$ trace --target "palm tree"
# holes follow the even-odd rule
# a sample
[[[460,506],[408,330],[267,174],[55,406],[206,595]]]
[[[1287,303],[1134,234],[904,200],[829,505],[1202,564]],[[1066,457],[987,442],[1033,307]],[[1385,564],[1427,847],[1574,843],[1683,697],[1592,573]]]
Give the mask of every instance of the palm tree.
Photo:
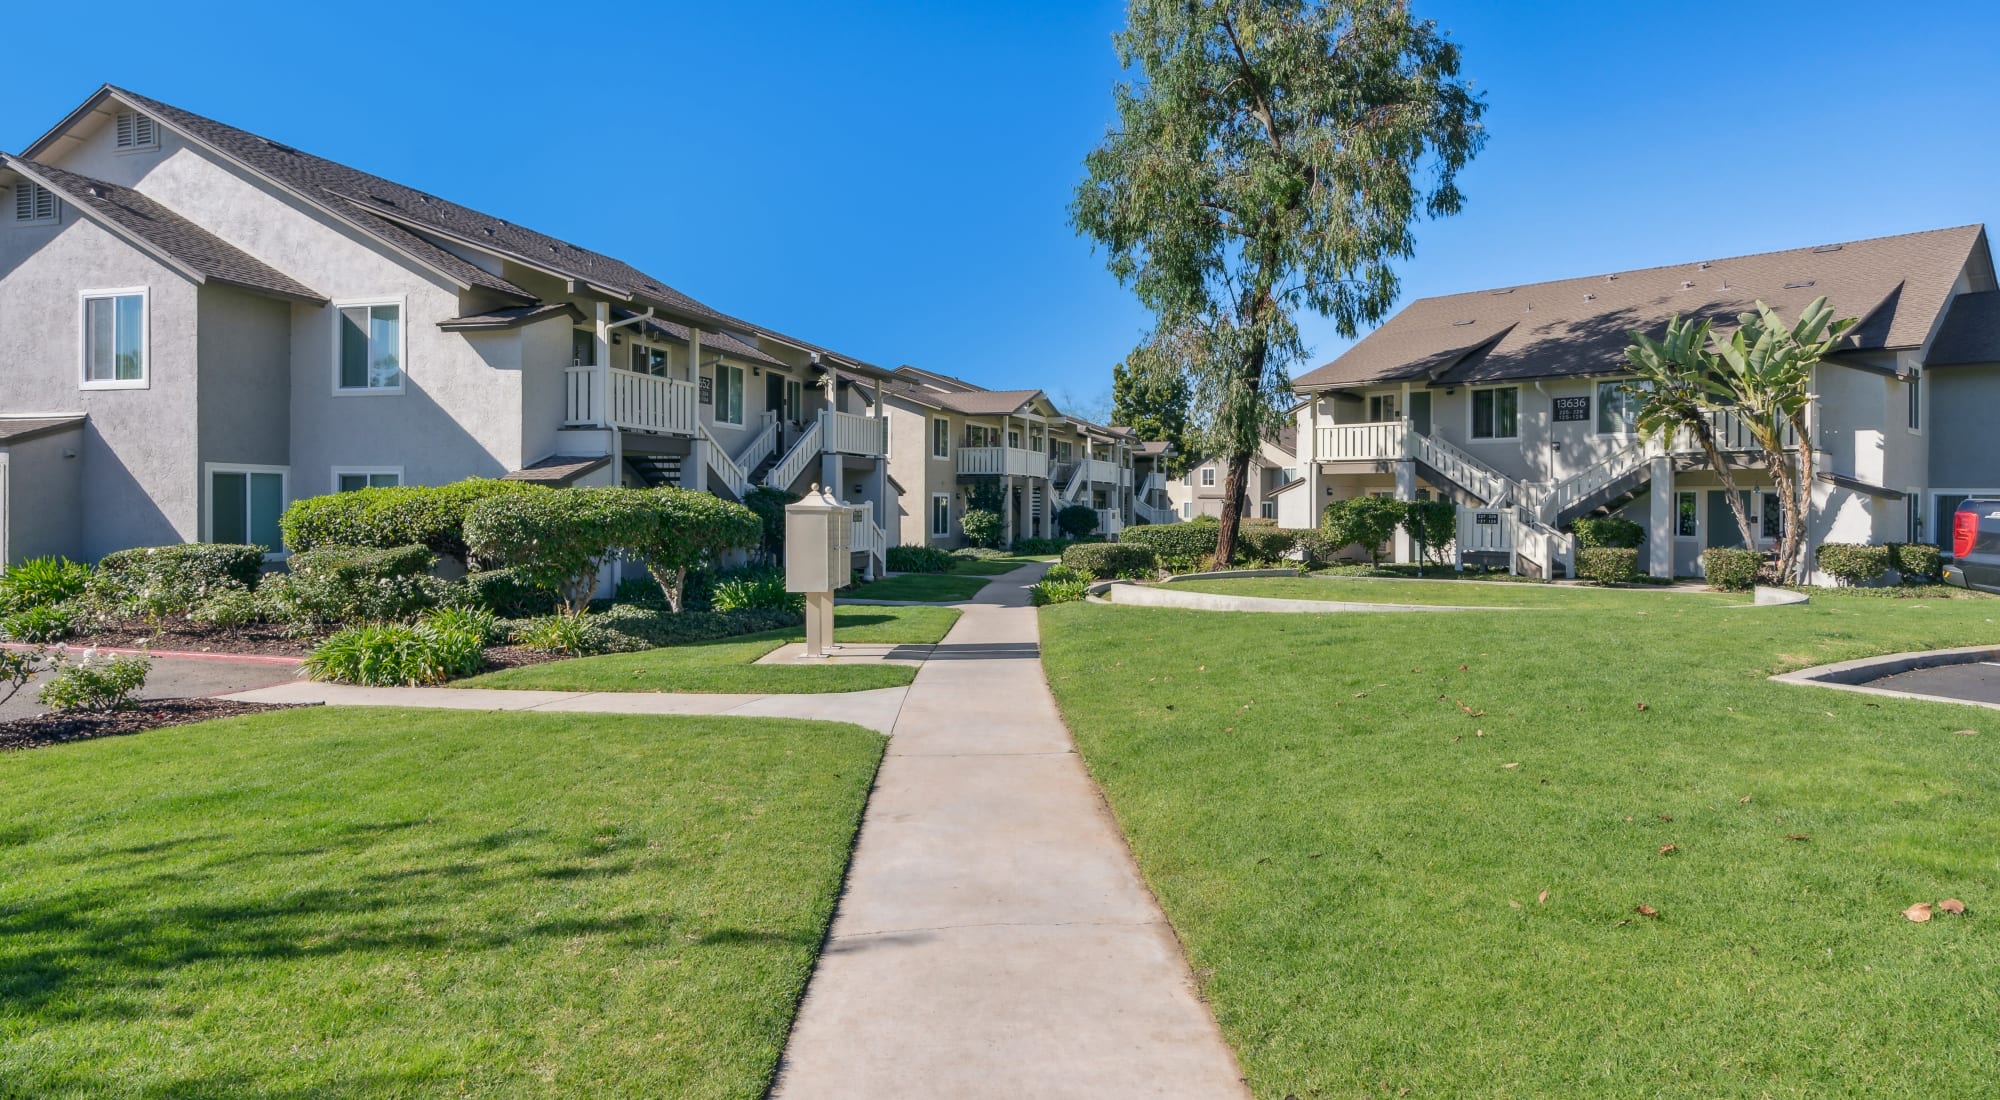
[[[1643,439],[1658,438],[1669,452],[1683,431],[1697,442],[1724,487],[1729,505],[1746,545],[1755,547],[1755,537],[1743,500],[1715,437],[1713,414],[1726,400],[1716,384],[1715,355],[1707,349],[1712,339],[1710,321],[1698,322],[1675,315],[1669,320],[1663,339],[1657,341],[1635,330],[1628,333],[1634,343],[1625,350],[1628,365],[1636,377],[1623,388],[1637,400],[1636,429]]]

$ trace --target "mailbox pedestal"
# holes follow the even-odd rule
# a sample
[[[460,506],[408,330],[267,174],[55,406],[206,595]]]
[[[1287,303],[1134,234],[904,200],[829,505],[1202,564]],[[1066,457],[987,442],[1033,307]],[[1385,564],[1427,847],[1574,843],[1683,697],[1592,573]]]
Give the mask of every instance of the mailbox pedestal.
[[[850,572],[853,510],[815,484],[802,499],[786,506],[785,574],[787,591],[806,594],[806,658],[825,658],[833,644],[834,590],[847,584]]]

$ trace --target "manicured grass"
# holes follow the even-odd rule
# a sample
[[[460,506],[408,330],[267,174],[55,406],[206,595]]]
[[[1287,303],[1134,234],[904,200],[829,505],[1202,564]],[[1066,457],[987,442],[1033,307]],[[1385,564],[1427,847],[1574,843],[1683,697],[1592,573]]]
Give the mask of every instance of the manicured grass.
[[[1183,590],[1244,596],[1348,602],[1524,608],[1592,608],[1644,610],[1656,606],[1679,606],[1674,600],[1715,606],[1750,603],[1749,593],[1728,594],[1698,590],[1639,587],[1610,589],[1572,585],[1470,582],[1429,580],[1327,578],[1305,577],[1246,578],[1176,581],[1170,587]]]
[[[769,720],[308,708],[3,755],[0,762],[0,1095],[43,1098],[272,1096],[759,1097],[771,1075],[826,926],[884,741],[858,726]]]
[[[865,690],[906,685],[914,679],[914,668],[900,665],[755,665],[755,661],[787,642],[803,640],[802,630],[794,629],[629,653],[618,653],[501,670],[454,682],[451,686],[464,687],[581,691],[654,691],[707,693],[814,693]],[[857,606],[835,610],[835,640],[864,644],[933,644],[941,640],[962,612],[952,608]]]
[[[907,573],[841,590],[840,596],[850,598],[931,602],[958,602],[972,599],[987,584],[988,577],[960,575],[954,573],[936,574]]]
[[[953,574],[968,576],[995,576],[1010,572],[1027,565],[1055,561],[1053,557],[1043,557],[1010,555],[996,558],[956,559],[949,572]]]
[[[1277,617],[1067,603],[1042,610],[1044,657],[1065,716],[1167,912],[1258,1096],[1690,1096],[1975,1095],[1992,1090],[2000,942],[1981,929],[2000,912],[2000,715],[1964,706],[1899,701],[1769,682],[1769,672],[1874,653],[2000,641],[2000,600],[1879,599],[1815,591],[1810,606],[1731,610],[1699,597],[1644,593],[1536,613]],[[1960,897],[1972,915],[1908,923],[1907,905]]]

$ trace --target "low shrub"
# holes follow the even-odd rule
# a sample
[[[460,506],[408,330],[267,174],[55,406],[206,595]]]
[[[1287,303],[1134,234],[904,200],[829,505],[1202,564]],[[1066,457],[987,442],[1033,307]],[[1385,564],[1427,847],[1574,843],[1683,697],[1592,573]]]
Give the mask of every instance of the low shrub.
[[[629,605],[615,605],[606,611],[594,614],[593,619],[611,635],[611,647],[615,650],[635,650],[703,642],[765,631],[797,627],[802,621],[800,613],[781,609],[744,610],[723,612],[686,610],[679,612]]]
[[[268,612],[268,601],[266,596],[257,592],[238,589],[216,593],[190,611],[187,617],[194,622],[226,628],[239,627],[266,620]]]
[[[967,540],[975,547],[997,547],[1003,534],[1003,519],[999,513],[979,508],[971,508],[963,512],[960,519],[960,527]]]
[[[510,568],[495,568],[467,574],[460,583],[463,602],[487,609],[502,618],[521,618],[550,613],[557,605],[560,598],[554,589],[535,583]]]
[[[1756,585],[1764,557],[1759,552],[1742,548],[1711,548],[1703,551],[1701,557],[1704,573],[1711,586],[1726,591],[1748,591]]]
[[[501,628],[495,615],[486,609],[461,607],[440,607],[424,615],[421,622],[435,630],[465,634],[479,638],[482,645],[497,644],[505,639],[507,632]]]
[[[1077,539],[1094,533],[1098,530],[1099,519],[1096,510],[1083,503],[1064,507],[1058,511],[1055,518],[1058,529],[1070,538]]]
[[[1279,528],[1269,523],[1250,526],[1246,524],[1239,532],[1237,543],[1238,556],[1272,563],[1281,560],[1297,546],[1297,533],[1292,530]]]
[[[360,546],[323,545],[313,549],[293,553],[287,563],[288,572],[295,574],[323,572],[346,581],[376,580],[390,577],[419,575],[428,572],[435,560],[433,553],[420,544],[383,548]]]
[[[279,519],[285,547],[295,553],[326,545],[382,548],[420,545],[437,555],[471,566],[464,530],[468,516],[477,505],[496,496],[551,493],[550,487],[525,482],[474,478],[440,486],[395,486],[368,488],[293,501]]]
[[[1029,587],[1030,604],[1036,606],[1079,601],[1086,598],[1089,581],[1081,578],[1061,579],[1046,577],[1041,581]]]
[[[783,573],[775,570],[758,570],[735,574],[718,580],[712,590],[711,603],[714,610],[720,612],[751,610],[778,610],[802,612],[805,600],[804,593],[787,592]]]
[[[1045,573],[1042,579],[1046,581],[1053,581],[1065,583],[1075,581],[1083,581],[1087,582],[1093,579],[1086,573],[1067,565],[1058,563],[1050,567]]]
[[[1578,550],[1575,557],[1577,577],[1605,586],[1633,582],[1639,575],[1637,549],[1624,547],[1595,546]]]
[[[120,550],[102,558],[86,585],[86,596],[97,610],[119,617],[156,617],[184,614],[214,595],[227,591],[257,587],[266,550],[252,545],[191,543]]]
[[[1897,543],[1889,545],[1890,564],[1899,574],[1905,583],[1926,583],[1941,580],[1943,567],[1942,552],[1937,546],[1921,543]]]
[[[34,604],[0,618],[0,636],[10,641],[29,643],[43,643],[59,641],[69,636],[76,626],[72,605],[67,604]]]
[[[394,686],[434,684],[476,672],[483,664],[483,638],[469,631],[422,622],[395,624],[372,624],[347,628],[328,636],[305,658],[304,671],[312,680],[373,686]]]
[[[615,487],[565,489],[534,494],[502,494],[489,497],[470,508],[463,528],[468,548],[483,561],[510,566],[531,584],[558,591],[567,610],[578,613],[587,607],[603,564],[620,549],[635,546],[658,535],[661,503],[647,491]]]
[[[1151,551],[1156,565],[1169,572],[1192,572],[1215,556],[1220,528],[1212,519],[1208,522],[1194,521],[1129,529],[1120,534],[1120,545],[1144,547]]]
[[[90,572],[88,566],[60,557],[37,557],[25,560],[0,575],[0,612],[20,612],[32,608],[58,604],[82,595],[89,580]]]
[[[1308,566],[1322,566],[1331,564],[1338,560],[1339,553],[1346,544],[1334,543],[1331,532],[1323,528],[1293,530],[1295,548],[1299,551],[1302,562]]]
[[[133,655],[101,656],[92,651],[73,661],[64,653],[58,652],[53,657],[49,672],[36,697],[42,704],[58,712],[82,711],[107,713],[127,705],[143,686],[150,670],[150,662],[146,657]]]
[[[664,604],[664,593],[659,583],[650,576],[642,574],[624,576],[616,586],[613,599],[616,604]]]
[[[1068,543],[1060,539],[1029,537],[1031,538],[1016,538],[1011,549],[1014,554],[1026,556],[1040,556],[1059,555]]]
[[[557,614],[520,621],[512,625],[510,636],[513,643],[524,648],[582,656],[606,652],[614,648],[611,633],[600,623],[598,616],[586,612],[574,614]]]
[[[1382,546],[1392,538],[1398,526],[1404,523],[1408,513],[1406,503],[1389,498],[1364,496],[1333,501],[1323,509],[1322,524],[1329,540],[1338,546],[1359,544],[1374,563],[1379,563]]]
[[[1125,578],[1132,579],[1151,579],[1157,572],[1154,550],[1144,545],[1123,542],[1119,543],[1089,543],[1072,545],[1064,551],[1061,565],[1093,579]]]
[[[1843,584],[1856,585],[1877,581],[1885,575],[1890,565],[1890,552],[1888,546],[1845,543],[1820,543],[1817,549],[1819,569]]]
[[[317,568],[271,576],[255,594],[266,620],[287,625],[302,633],[320,625],[410,620],[444,603],[454,590],[454,583],[424,574],[369,576],[359,568]]]
[[[1636,549],[1644,544],[1645,529],[1636,522],[1620,517],[1582,517],[1573,521],[1572,528],[1579,549],[1600,548],[1623,548]]]
[[[886,552],[886,567],[889,571],[907,573],[942,573],[948,571],[952,562],[952,554],[946,550],[925,545],[891,546]]]

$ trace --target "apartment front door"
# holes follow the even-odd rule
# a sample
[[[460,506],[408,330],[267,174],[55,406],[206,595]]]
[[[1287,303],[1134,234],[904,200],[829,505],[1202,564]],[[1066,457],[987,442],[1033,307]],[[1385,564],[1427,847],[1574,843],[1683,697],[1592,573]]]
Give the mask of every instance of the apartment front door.
[[[766,370],[765,374],[766,382],[766,410],[778,417],[788,419],[785,403],[785,377],[773,371]]]
[[[1707,494],[1707,546],[1711,548],[1741,548],[1745,545],[1741,531],[1730,508],[1725,490],[1709,490]],[[1740,492],[1745,513],[1750,514],[1753,510],[1750,492]]]
[[[1427,392],[1412,392],[1408,398],[1408,415],[1415,430],[1420,434],[1429,435],[1431,428],[1431,394]]]

